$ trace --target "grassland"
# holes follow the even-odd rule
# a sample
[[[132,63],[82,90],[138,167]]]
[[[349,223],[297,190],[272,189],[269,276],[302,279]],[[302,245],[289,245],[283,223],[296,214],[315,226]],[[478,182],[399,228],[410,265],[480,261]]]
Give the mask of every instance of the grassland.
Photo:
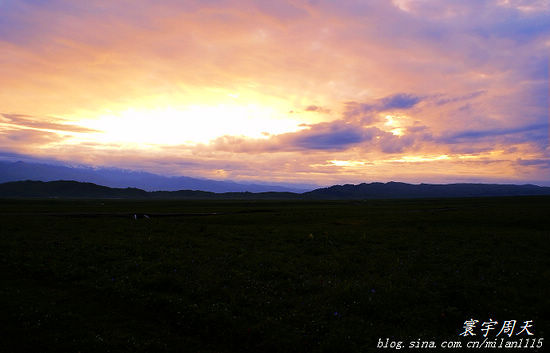
[[[375,352],[378,338],[457,340],[465,319],[534,321],[535,336],[548,338],[550,311],[550,197],[543,197],[329,202],[219,201],[111,201],[0,200],[0,239],[2,284],[0,294],[2,349],[10,352]],[[136,213],[152,215],[135,220],[130,215]]]

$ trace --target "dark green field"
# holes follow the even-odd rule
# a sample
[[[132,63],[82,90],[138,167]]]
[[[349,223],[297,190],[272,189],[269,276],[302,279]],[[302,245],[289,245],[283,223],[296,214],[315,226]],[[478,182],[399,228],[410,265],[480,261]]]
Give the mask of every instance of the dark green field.
[[[550,197],[507,198],[346,202],[196,201],[0,201],[0,239],[2,284],[0,291],[2,338],[0,351],[11,352],[374,352],[379,338],[410,340],[457,340],[466,319],[532,321],[534,337],[549,338],[550,296]],[[151,218],[132,219],[132,213],[147,213]]]

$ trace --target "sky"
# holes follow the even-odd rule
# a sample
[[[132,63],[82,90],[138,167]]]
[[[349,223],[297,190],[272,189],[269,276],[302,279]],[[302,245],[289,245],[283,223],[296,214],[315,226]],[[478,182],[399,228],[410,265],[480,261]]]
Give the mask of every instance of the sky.
[[[70,0],[0,0],[0,158],[47,160],[67,164],[140,170],[167,175],[181,175],[222,180],[310,183],[324,185],[381,181],[444,183],[467,182],[532,183],[550,186],[549,108],[550,0],[280,0],[210,0],[184,1],[122,0],[118,1]]]

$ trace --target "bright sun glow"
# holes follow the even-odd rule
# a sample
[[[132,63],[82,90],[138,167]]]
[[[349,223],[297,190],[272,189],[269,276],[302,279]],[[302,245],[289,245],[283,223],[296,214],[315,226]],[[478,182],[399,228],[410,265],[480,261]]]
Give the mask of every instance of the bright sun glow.
[[[346,160],[332,160],[328,162],[335,166],[344,167],[356,167],[365,165],[365,162],[360,161]]]
[[[273,108],[251,104],[247,105],[237,105],[222,104],[218,105],[192,105],[180,109],[168,108],[146,109],[141,110],[130,109],[114,114],[102,115],[94,119],[81,120],[80,125],[100,131],[94,135],[94,140],[104,142],[145,144],[152,145],[170,145],[206,143],[215,138],[226,135],[243,136],[251,138],[265,138],[271,134],[277,134],[301,130],[303,128],[299,126],[301,122],[283,117]]]
[[[433,156],[404,156],[402,157],[403,158],[391,160],[394,162],[400,162],[404,163],[415,162],[427,162],[436,161],[447,160],[451,158],[447,155],[445,154],[441,155]]]
[[[400,136],[404,135],[404,130],[401,128],[395,128],[390,131],[393,135]]]
[[[386,115],[385,118],[386,122],[384,123],[384,127],[389,128],[390,128],[389,132],[396,136],[400,136],[404,135],[404,129],[399,125],[401,125],[399,120],[404,117],[399,117],[390,115]]]

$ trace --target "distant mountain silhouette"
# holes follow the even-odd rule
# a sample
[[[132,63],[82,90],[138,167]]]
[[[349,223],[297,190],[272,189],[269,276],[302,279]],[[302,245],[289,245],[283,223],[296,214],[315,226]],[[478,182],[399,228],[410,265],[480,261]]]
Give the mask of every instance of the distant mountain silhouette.
[[[295,199],[300,197],[300,194],[287,192],[262,192],[258,193],[244,192],[237,192],[217,193],[202,191],[191,190],[169,191],[159,191],[149,192],[135,188],[111,188],[91,183],[85,183],[74,181],[63,180],[46,182],[44,181],[23,181],[11,182],[0,184],[0,198],[34,198],[85,199],[188,199],[198,200],[219,199]]]
[[[345,184],[347,185],[336,185],[326,188],[322,188],[303,193],[302,196],[311,199],[376,199],[399,198],[437,198],[460,197],[473,197],[539,195],[550,195],[550,187],[541,187],[534,185],[486,184],[470,184],[466,183],[454,184],[421,184],[417,185],[397,182],[379,183],[375,183],[368,184],[364,183],[357,185]]]
[[[300,194],[288,192],[263,192],[259,193],[241,192],[216,193],[204,191],[189,190],[148,192],[137,188],[111,188],[90,183],[85,183],[74,181],[53,181],[49,182],[35,181],[19,181],[0,184],[0,198],[69,198],[110,199],[114,198],[127,199],[195,199],[199,200],[218,199],[242,200],[251,199],[264,199],[281,200],[285,199],[304,200],[348,200],[406,198],[438,198],[463,197],[516,196],[550,195],[550,187],[541,187],[533,185],[464,184],[455,184],[441,185],[425,184],[415,185],[395,182],[352,185],[339,185],[318,189]]]
[[[148,198],[149,194],[145,191],[140,189],[132,188],[120,189],[122,188],[111,188],[90,183],[85,183],[74,181],[53,181],[49,182],[35,181],[19,181],[0,184],[0,197],[9,198],[108,198]]]
[[[93,183],[114,188],[134,187],[149,191],[161,190],[165,191],[188,190],[198,190],[214,192],[266,192],[270,191],[283,192],[302,192],[315,189],[306,185],[279,185],[243,184],[230,181],[220,181],[187,177],[183,176],[175,177],[168,177],[150,173],[116,169],[81,167],[71,167],[39,163],[15,162],[0,161],[0,183],[14,181],[32,180],[41,181],[70,180]]]

